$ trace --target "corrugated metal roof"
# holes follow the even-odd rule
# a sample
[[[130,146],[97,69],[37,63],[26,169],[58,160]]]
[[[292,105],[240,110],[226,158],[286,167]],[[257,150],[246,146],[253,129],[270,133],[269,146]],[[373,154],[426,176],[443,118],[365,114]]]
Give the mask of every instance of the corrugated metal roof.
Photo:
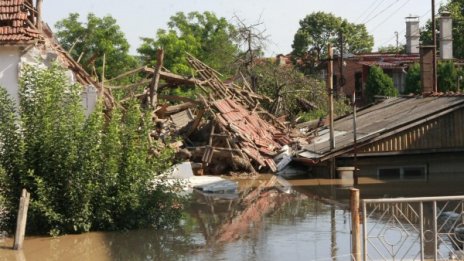
[[[380,103],[361,110],[357,113],[357,138],[358,142],[367,142],[372,139],[382,135],[387,135],[396,129],[406,126],[415,126],[425,119],[431,119],[436,115],[441,112],[449,110],[451,111],[464,106],[464,96],[455,95],[453,96],[431,96],[427,97],[397,98],[390,98]],[[350,115],[339,119],[334,122],[334,129],[337,134],[335,138],[336,148],[331,151],[328,137],[329,133],[320,129],[321,138],[327,138],[320,142],[312,142],[311,144],[304,146],[304,150],[312,153],[315,159],[326,159],[329,155],[334,155],[344,150],[352,148],[354,142],[353,135],[353,119]]]

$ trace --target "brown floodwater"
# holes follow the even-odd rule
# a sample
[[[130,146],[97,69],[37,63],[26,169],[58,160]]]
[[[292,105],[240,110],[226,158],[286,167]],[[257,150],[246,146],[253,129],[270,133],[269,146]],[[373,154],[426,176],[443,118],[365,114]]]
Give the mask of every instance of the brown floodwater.
[[[349,184],[338,181],[322,179],[301,179],[290,181],[295,191],[289,195],[274,189],[263,189],[251,199],[243,197],[228,199],[219,199],[195,193],[186,209],[181,225],[177,230],[162,231],[150,229],[121,232],[96,232],[79,235],[67,235],[55,238],[45,237],[27,237],[22,251],[11,251],[12,238],[0,238],[0,260],[97,260],[101,261],[108,260],[350,260],[350,215],[346,208]],[[372,179],[360,179],[360,186],[362,198],[405,196],[421,196],[449,194],[464,194],[460,185],[442,183],[438,184],[418,183],[387,183]],[[259,180],[240,179],[241,192],[251,194],[254,189],[267,181],[268,176],[260,176]],[[447,187],[445,193],[436,186]]]

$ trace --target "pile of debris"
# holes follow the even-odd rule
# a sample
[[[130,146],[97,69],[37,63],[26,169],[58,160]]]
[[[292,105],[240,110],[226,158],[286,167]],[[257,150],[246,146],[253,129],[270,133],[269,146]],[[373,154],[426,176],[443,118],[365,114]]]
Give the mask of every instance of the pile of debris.
[[[130,73],[144,72],[148,76],[138,84],[145,86],[143,93],[135,95],[149,106],[154,104],[154,114],[155,130],[150,137],[156,140],[161,140],[165,141],[174,137],[181,137],[182,142],[177,142],[170,146],[176,148],[181,159],[203,164],[202,170],[209,173],[216,174],[224,173],[228,170],[254,172],[259,171],[276,172],[278,163],[283,157],[278,157],[284,150],[284,146],[291,145],[292,140],[288,134],[289,130],[285,125],[261,106],[263,100],[272,101],[268,97],[255,93],[243,77],[243,87],[232,82],[228,83],[222,82],[220,74],[191,55],[188,55],[188,60],[193,70],[193,77],[185,77],[174,74],[168,71],[159,64],[153,69],[145,67]],[[194,86],[199,89],[194,98],[169,95],[164,91],[168,88],[176,88],[181,86]]]

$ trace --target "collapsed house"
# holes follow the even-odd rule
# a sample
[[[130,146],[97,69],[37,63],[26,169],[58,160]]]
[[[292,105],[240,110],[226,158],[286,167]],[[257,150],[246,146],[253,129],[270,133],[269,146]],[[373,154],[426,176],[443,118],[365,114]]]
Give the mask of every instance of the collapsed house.
[[[278,168],[278,154],[282,153],[284,146],[292,145],[292,140],[288,134],[288,128],[280,121],[261,106],[260,102],[269,98],[255,93],[245,81],[243,87],[232,82],[224,83],[220,78],[220,74],[191,55],[187,56],[193,72],[194,77],[185,77],[174,74],[161,67],[153,69],[145,67],[135,70],[129,73],[144,73],[148,76],[137,84],[132,84],[125,87],[131,88],[144,86],[142,93],[133,95],[140,99],[143,104],[151,101],[155,105],[153,119],[156,126],[151,136],[153,140],[163,140],[174,137],[180,137],[184,142],[173,142],[183,159],[198,163],[205,172],[219,174],[228,170],[254,172],[261,171],[276,172]],[[195,98],[170,95],[163,92],[168,88],[175,88],[180,86],[196,87],[198,91]],[[153,86],[158,76],[164,83]],[[156,93],[150,92],[156,89]]]
[[[136,88],[149,85],[145,91],[137,96],[143,103],[149,101],[154,105],[154,130],[151,138],[165,140],[176,135],[184,140],[183,145],[174,146],[183,152],[183,156],[217,173],[227,169],[251,171],[262,170],[275,172],[277,168],[276,163],[273,159],[280,151],[282,147],[291,143],[286,126],[261,107],[260,101],[270,98],[254,93],[248,85],[240,86],[233,83],[225,83],[219,79],[221,75],[190,55],[189,60],[195,77],[185,77],[174,74],[161,67],[153,69],[145,67],[127,73],[113,80],[137,73],[143,73],[148,76],[140,82],[131,85],[127,88]],[[21,70],[24,66],[30,65],[46,68],[56,63],[65,68],[69,81],[82,84],[82,104],[87,115],[93,111],[99,96],[103,97],[106,110],[116,105],[111,93],[111,85],[104,89],[103,84],[89,75],[58,43],[50,29],[41,19],[42,0],[37,1],[35,6],[32,0],[1,0],[0,5],[0,86],[6,89],[15,102],[19,104],[19,81]],[[178,86],[187,86],[199,88],[203,92],[195,98],[162,95],[164,88],[172,88]],[[164,83],[159,86],[160,78]]]

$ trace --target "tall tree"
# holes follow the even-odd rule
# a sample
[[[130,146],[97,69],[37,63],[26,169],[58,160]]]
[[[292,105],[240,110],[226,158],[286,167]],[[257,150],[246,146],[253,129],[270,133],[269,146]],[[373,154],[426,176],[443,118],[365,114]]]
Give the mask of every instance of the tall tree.
[[[88,14],[86,23],[79,20],[80,16],[78,13],[71,13],[68,17],[57,22],[55,26],[57,29],[56,35],[60,43],[65,49],[69,51],[72,57],[80,62],[87,71],[92,74],[95,68],[98,77],[101,77],[103,68],[103,57],[106,56],[106,61],[105,78],[109,79],[118,75],[127,70],[136,66],[137,60],[129,54],[129,50],[130,46],[125,36],[117,22],[113,17],[107,16],[100,18],[92,13]]]
[[[158,30],[156,38],[142,38],[143,43],[138,49],[144,64],[155,64],[156,50],[159,48],[163,48],[165,52],[165,58],[164,63],[167,68],[176,73],[190,73],[189,68],[187,64],[185,52],[189,52],[210,66],[226,74],[230,73],[230,66],[234,61],[239,49],[235,41],[236,35],[236,28],[224,18],[217,17],[214,13],[208,12],[200,13],[196,11],[186,14],[179,12],[170,18],[167,30],[163,29]]]
[[[383,70],[378,66],[374,66],[370,68],[366,85],[366,95],[369,102],[373,102],[376,95],[393,97],[398,95],[398,92],[394,85],[392,78],[383,72]]]
[[[257,75],[257,86],[256,91],[271,98],[272,102],[263,101],[263,106],[273,113],[279,116],[286,115],[290,119],[294,119],[301,116],[305,120],[321,117],[326,115],[328,111],[327,104],[327,91],[323,82],[314,78],[305,75],[298,70],[291,66],[283,66],[271,61],[262,61],[253,68],[253,75]],[[351,109],[347,106],[342,97],[335,101],[335,110],[337,115],[343,115]]]
[[[351,23],[344,19],[336,16],[331,13],[319,12],[314,12],[300,21],[300,27],[295,34],[292,46],[294,55],[304,60],[304,62],[317,63],[326,53],[328,43],[332,43],[336,47],[340,48],[339,36],[342,32],[344,40],[343,42],[345,51],[352,53],[367,52],[371,51],[374,43],[373,36],[369,35],[364,24],[359,24]]]

